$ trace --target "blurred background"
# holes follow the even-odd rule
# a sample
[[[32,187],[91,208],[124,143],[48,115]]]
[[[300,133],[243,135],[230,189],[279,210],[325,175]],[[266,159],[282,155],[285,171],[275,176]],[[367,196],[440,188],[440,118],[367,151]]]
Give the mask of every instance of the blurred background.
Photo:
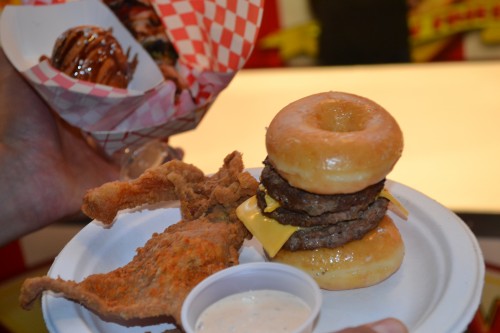
[[[361,64],[454,61],[500,59],[500,1],[462,0],[457,1],[445,0],[381,0],[377,1],[363,0],[266,0],[263,21],[256,49],[247,64],[248,68],[322,65],[352,65]]]
[[[262,24],[255,49],[246,65],[246,69],[264,68],[318,66],[350,66],[367,64],[417,63],[460,61],[479,61],[500,59],[500,0],[377,0],[266,0]],[[82,221],[58,224],[27,236],[0,249],[0,332],[43,332],[45,328],[39,307],[31,312],[20,311],[16,306],[19,288],[25,277],[45,274],[52,261],[62,248],[82,227]],[[489,298],[484,301],[489,310],[475,318],[476,327],[470,332],[477,333],[500,333],[500,267],[492,267],[487,284]],[[498,233],[499,225],[497,216],[460,215],[479,237],[491,235],[492,225]],[[0,12],[6,4],[22,4],[24,0],[0,0]]]

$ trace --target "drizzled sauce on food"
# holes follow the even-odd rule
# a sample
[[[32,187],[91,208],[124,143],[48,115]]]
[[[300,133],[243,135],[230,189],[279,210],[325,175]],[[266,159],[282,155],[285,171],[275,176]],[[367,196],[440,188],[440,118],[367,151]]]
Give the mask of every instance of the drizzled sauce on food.
[[[218,301],[210,306],[201,314],[196,323],[195,332],[200,333],[273,333],[293,332],[306,321],[311,311],[310,307],[300,298],[292,294],[280,291],[270,290],[255,290],[231,295]]]
[[[91,26],[78,26],[64,32],[56,41],[50,61],[55,68],[74,78],[86,81],[108,85],[120,88],[126,88],[132,77],[137,65],[137,57],[135,56],[130,63],[128,62],[129,52],[125,54],[118,42],[112,34],[111,28],[107,30],[99,27]]]

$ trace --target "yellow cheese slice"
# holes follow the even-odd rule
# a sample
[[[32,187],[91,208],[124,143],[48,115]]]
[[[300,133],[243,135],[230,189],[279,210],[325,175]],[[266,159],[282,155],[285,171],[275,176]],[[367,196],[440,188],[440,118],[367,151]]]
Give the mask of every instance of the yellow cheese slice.
[[[395,213],[400,217],[406,220],[407,220],[409,213],[407,209],[386,189],[384,188],[379,195],[380,196],[385,198],[389,200],[393,206],[393,209],[390,209]]]
[[[271,257],[274,257],[284,244],[299,227],[288,225],[283,225],[271,218],[262,215],[257,205],[257,200],[255,195],[244,202],[235,210],[238,217],[252,234],[262,245],[267,254]]]
[[[267,192],[267,189],[261,184],[259,184],[259,189],[265,193],[265,197],[266,207],[264,208],[264,212],[269,213],[280,207],[280,203],[269,195]]]
[[[266,205],[264,212],[271,212],[275,210],[280,207],[280,203],[276,200],[266,193],[265,197]]]

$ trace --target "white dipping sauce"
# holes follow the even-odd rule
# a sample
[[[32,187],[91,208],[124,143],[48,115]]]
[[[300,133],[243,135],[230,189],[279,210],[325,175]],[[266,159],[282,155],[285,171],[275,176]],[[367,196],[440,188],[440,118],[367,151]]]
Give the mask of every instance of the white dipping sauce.
[[[195,332],[200,333],[247,333],[254,332],[265,333],[292,332],[306,321],[311,311],[310,307],[301,299],[296,296],[286,292],[271,290],[256,290],[252,291],[244,292],[228,296],[216,302],[203,311],[196,323],[195,328]]]

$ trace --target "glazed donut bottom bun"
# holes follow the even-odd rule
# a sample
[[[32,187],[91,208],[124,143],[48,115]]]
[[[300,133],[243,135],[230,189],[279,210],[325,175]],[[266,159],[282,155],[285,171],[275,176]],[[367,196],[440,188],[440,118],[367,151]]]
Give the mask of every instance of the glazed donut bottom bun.
[[[391,218],[386,215],[377,227],[365,235],[362,239],[350,242],[337,248],[325,248],[297,251],[280,250],[272,261],[279,262],[299,268],[313,277],[322,289],[333,290],[343,290],[361,288],[371,286],[379,283],[386,279],[398,270],[402,263],[405,251],[403,242],[400,233]]]

